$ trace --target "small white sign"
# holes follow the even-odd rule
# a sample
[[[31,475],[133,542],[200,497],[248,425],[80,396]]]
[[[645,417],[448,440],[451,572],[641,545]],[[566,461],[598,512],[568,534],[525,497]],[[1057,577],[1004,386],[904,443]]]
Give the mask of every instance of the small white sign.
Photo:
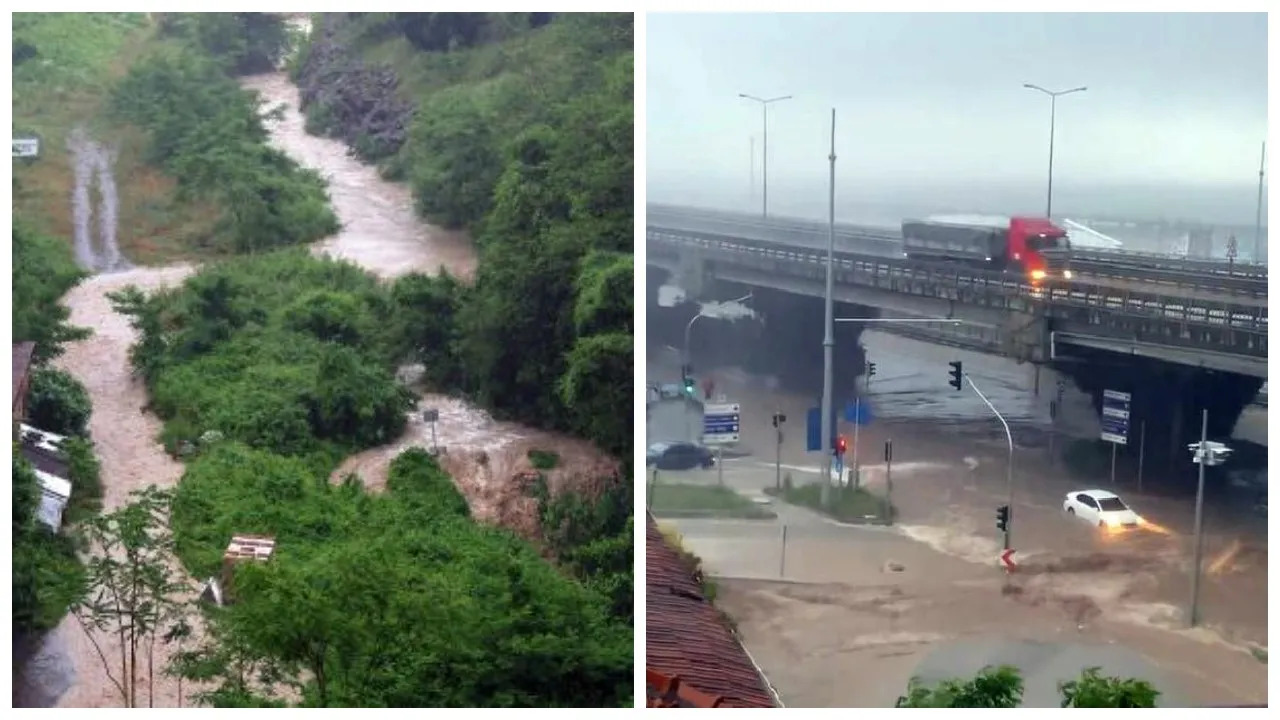
[[[12,140],[13,157],[18,158],[37,157],[39,153],[39,138],[18,138]]]

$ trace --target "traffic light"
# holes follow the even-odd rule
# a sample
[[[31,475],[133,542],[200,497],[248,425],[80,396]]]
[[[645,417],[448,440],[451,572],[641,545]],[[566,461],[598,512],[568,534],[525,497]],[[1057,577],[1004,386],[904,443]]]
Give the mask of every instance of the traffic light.
[[[834,453],[837,455],[844,455],[847,450],[847,439],[842,435],[836,437],[834,445]]]
[[[867,362],[867,370],[866,374],[868,378],[875,376],[875,369],[876,367],[874,362]]]
[[[963,376],[962,363],[959,361],[953,361],[949,363],[951,368],[950,375],[951,379],[948,383],[955,389],[960,391],[963,387]]]
[[[692,398],[695,394],[695,382],[693,377],[689,376],[684,376],[684,392]]]
[[[1002,505],[997,508],[997,521],[996,525],[997,529],[1003,532],[1008,532],[1010,516],[1010,507],[1007,505]]]
[[[779,412],[775,412],[772,417],[772,422],[774,427],[777,428],[786,422],[787,419],[785,414]]]

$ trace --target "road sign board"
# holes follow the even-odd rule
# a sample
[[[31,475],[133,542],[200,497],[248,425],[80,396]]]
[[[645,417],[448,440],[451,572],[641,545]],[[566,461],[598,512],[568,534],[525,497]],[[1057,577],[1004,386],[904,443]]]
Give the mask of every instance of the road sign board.
[[[1013,559],[1016,550],[1010,548],[1004,550],[999,557],[1000,562],[1005,566],[1006,572],[1011,572],[1017,567],[1016,563]]]
[[[871,407],[869,402],[863,402],[859,398],[846,404],[844,410],[844,421],[863,426],[871,424],[873,417]]]
[[[1108,389],[1103,392],[1103,401],[1101,417],[1101,428],[1100,439],[1116,444],[1127,444],[1127,436],[1129,431],[1131,394]]]
[[[809,452],[822,451],[821,434],[821,409],[815,407],[808,410],[806,416],[806,430],[807,434],[806,447]]]
[[[39,139],[34,137],[12,138],[12,156],[16,158],[24,158],[37,157],[39,153]]]
[[[740,406],[736,403],[722,403],[704,405],[703,418],[703,445],[714,445],[733,444],[739,442],[740,430]]]

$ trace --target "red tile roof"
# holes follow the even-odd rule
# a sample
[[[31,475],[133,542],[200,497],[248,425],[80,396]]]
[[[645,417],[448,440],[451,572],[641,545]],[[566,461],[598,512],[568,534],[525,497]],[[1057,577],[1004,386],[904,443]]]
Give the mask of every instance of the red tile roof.
[[[743,647],[722,619],[716,608],[703,596],[701,587],[686,559],[668,544],[650,514],[647,518],[646,556],[647,580],[646,633],[649,707],[775,707],[774,699]]]

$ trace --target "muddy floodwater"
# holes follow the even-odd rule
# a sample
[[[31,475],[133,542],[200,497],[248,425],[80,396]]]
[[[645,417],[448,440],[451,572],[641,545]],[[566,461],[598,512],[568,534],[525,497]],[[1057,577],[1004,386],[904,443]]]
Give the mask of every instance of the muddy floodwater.
[[[416,217],[408,188],[381,180],[375,169],[357,162],[340,142],[306,135],[296,89],[282,72],[246,78],[244,85],[261,93],[265,109],[286,105],[283,120],[269,122],[272,143],[302,165],[316,170],[328,181],[330,199],[342,225],[339,233],[313,246],[314,251],[356,263],[385,279],[415,271],[434,273],[442,268],[463,279],[474,276],[477,256],[466,234],[434,229]],[[94,330],[91,338],[69,345],[57,364],[85,383],[94,404],[89,428],[101,459],[105,511],[126,503],[129,491],[151,485],[174,486],[180,478],[183,466],[169,457],[157,441],[162,422],[144,411],[147,400],[143,384],[132,377],[127,354],[136,337],[126,318],[113,312],[106,294],[132,284],[146,291],[178,284],[195,269],[189,265],[137,268],[92,276],[65,296],[73,324]],[[518,525],[533,514],[507,490],[512,475],[528,467],[524,455],[531,448],[555,450],[565,459],[565,475],[593,473],[610,464],[584,442],[510,423],[495,422],[486,412],[451,397],[425,396],[401,441],[359,454],[343,465],[339,473],[356,472],[375,490],[384,484],[388,463],[409,446],[430,446],[430,429],[419,417],[423,407],[438,408],[437,440],[448,448],[445,463],[480,518]],[[15,685],[15,700],[27,704],[85,707],[119,706],[120,702],[89,639],[70,615],[41,642],[24,678]],[[86,190],[77,188],[68,211],[77,217],[77,251],[92,270],[110,270],[128,266],[115,245],[115,230],[100,224],[113,217],[114,193],[95,216],[85,209]],[[114,189],[109,163],[97,148],[85,146],[84,186],[93,174],[100,188]],[[155,706],[180,705],[178,685],[159,673],[168,655],[157,647]],[[110,637],[98,639],[108,658],[119,652]],[[97,219],[97,244],[90,250],[89,234]],[[140,702],[147,704],[146,690],[140,690]]]

